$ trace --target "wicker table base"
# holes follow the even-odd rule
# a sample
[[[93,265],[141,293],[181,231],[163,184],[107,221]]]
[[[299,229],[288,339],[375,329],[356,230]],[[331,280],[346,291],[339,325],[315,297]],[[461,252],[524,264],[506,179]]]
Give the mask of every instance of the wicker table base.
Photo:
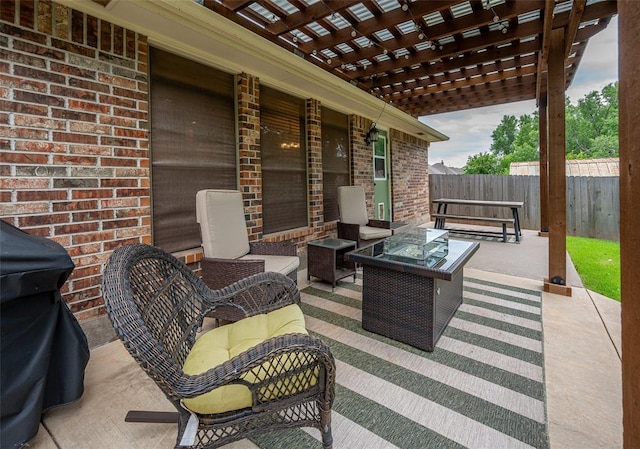
[[[363,269],[363,286],[362,323],[364,329],[411,345],[426,351],[433,351],[437,341],[462,301],[462,272],[460,272],[449,281],[365,265]]]
[[[462,301],[463,287],[463,267],[479,247],[478,243],[449,239],[448,253],[445,259],[433,266],[417,263],[397,261],[384,253],[384,242],[351,252],[346,256],[351,260],[361,264],[363,268],[362,305],[362,324],[364,329],[416,347],[426,351],[433,351],[436,343]]]

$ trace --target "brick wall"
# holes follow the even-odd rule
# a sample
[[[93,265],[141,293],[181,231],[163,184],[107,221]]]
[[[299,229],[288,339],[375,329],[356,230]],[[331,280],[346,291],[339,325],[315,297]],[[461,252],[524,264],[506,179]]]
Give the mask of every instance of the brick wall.
[[[391,148],[391,165],[392,187],[393,217],[395,221],[405,221],[419,224],[428,221],[430,211],[428,173],[428,145],[424,141],[396,130],[391,130],[390,136]]]
[[[249,237],[251,241],[259,240],[262,235],[262,191],[260,145],[260,116],[259,79],[244,73],[237,75],[237,98],[239,141],[239,183],[240,189],[243,194]]]
[[[81,320],[101,313],[100,275],[103,263],[115,247],[132,242],[150,242],[149,164],[147,122],[147,44],[144,36],[49,1],[1,1],[0,6],[0,172],[0,217],[30,233],[50,238],[62,244],[73,258],[76,268],[64,288],[64,297],[72,310]]]
[[[373,199],[374,193],[373,152],[372,148],[368,147],[365,142],[365,137],[372,124],[372,120],[357,116],[351,116],[350,120],[351,158],[351,180],[353,185],[360,185],[364,187],[367,206],[368,216],[373,219],[375,210]]]

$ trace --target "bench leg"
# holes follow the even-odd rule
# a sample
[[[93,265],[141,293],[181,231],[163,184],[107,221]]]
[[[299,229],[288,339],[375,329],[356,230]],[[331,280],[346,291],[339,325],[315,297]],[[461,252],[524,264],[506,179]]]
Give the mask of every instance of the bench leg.
[[[507,227],[506,223],[504,223],[502,224],[503,232],[503,242],[506,243],[507,241]]]

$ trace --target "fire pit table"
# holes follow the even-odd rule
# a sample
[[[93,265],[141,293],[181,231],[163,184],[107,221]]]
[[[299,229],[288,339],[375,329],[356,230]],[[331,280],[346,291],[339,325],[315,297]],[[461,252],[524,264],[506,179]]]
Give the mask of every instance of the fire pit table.
[[[445,252],[434,258],[429,257],[414,259],[415,248],[410,244],[404,247],[399,243],[402,233],[372,245],[345,254],[347,259],[361,264],[363,268],[362,305],[362,325],[364,329],[408,344],[426,351],[433,351],[438,339],[462,301],[463,267],[479,247],[479,243],[449,239]],[[411,237],[415,239],[416,232],[444,232],[423,228],[415,228]]]

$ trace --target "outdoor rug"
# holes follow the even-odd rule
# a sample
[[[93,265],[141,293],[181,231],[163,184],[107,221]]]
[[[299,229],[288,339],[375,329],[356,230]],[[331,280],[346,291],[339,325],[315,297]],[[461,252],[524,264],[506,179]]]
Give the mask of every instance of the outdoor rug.
[[[540,292],[464,277],[464,301],[439,340],[436,349],[430,353],[363,330],[361,324],[361,282],[341,281],[333,294],[329,283],[315,282],[302,291],[302,307],[309,331],[329,345],[336,359],[337,380],[332,419],[334,449],[421,448],[476,448],[497,449],[549,447],[546,420]],[[282,431],[251,438],[262,449],[321,448],[319,430],[307,428]]]

